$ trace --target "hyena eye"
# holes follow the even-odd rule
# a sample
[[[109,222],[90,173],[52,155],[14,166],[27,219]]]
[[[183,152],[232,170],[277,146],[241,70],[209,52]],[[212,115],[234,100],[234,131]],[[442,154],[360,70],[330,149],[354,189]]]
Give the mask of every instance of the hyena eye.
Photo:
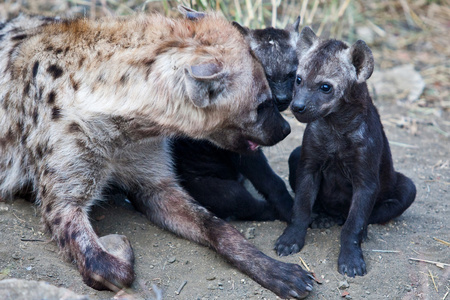
[[[297,74],[296,81],[296,82],[298,85],[301,84],[302,80],[302,78],[298,75]]]
[[[331,92],[332,90],[332,86],[329,84],[322,84],[320,87],[320,89],[322,92],[327,94]]]

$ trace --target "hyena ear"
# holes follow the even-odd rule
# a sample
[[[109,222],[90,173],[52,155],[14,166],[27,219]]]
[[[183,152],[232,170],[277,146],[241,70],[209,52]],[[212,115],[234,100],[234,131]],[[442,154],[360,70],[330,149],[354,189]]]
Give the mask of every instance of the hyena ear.
[[[304,27],[300,33],[300,37],[297,44],[297,52],[298,56],[301,56],[316,43],[319,39],[310,27]]]
[[[351,46],[350,51],[350,55],[351,61],[354,66],[356,70],[357,78],[357,83],[361,83],[369,79],[372,74],[374,67],[374,59],[371,51],[364,41],[359,40]]]
[[[233,21],[232,24],[241,34],[243,36],[247,43],[252,49],[253,50],[257,45],[256,41],[255,41],[252,33],[250,29],[247,27],[241,25],[237,22]]]
[[[179,5],[178,8],[179,12],[185,16],[187,18],[191,20],[196,20],[204,18],[206,15],[206,13],[196,11],[188,7],[181,5]]]
[[[301,18],[299,15],[293,24],[288,24],[285,28],[285,30],[295,33],[299,34],[299,27]]]
[[[247,37],[250,33],[250,29],[246,27],[241,25],[237,22],[233,21],[232,24],[244,37]]]
[[[209,106],[216,100],[218,95],[225,89],[223,80],[226,76],[227,73],[222,70],[222,66],[216,63],[208,63],[184,67],[185,73],[185,83],[188,96],[195,106],[202,108]]]

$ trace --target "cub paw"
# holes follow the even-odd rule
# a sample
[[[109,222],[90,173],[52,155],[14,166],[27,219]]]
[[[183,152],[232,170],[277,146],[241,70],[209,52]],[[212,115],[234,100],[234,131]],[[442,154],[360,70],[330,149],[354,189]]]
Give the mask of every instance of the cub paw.
[[[278,239],[276,243],[274,248],[279,256],[285,256],[299,252],[303,248],[305,240],[305,232],[302,230],[300,230],[296,227],[291,225],[287,227],[282,235]]]
[[[338,261],[338,270],[340,274],[346,275],[350,277],[355,277],[356,275],[360,276],[364,276],[367,272],[366,271],[366,266],[361,249],[356,250],[348,251],[345,252],[341,250]]]

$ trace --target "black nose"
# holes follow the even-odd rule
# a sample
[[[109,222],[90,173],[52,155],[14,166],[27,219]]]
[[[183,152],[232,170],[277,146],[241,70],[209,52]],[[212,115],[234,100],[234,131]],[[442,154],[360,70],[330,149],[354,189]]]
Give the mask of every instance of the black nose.
[[[276,100],[280,103],[285,103],[291,101],[292,98],[288,95],[284,94],[276,94],[274,95]]]
[[[285,137],[290,134],[291,130],[291,128],[288,122],[285,121],[282,126],[282,132],[284,136]]]
[[[306,107],[304,103],[300,103],[294,102],[291,107],[292,111],[295,113],[304,113],[306,109]]]

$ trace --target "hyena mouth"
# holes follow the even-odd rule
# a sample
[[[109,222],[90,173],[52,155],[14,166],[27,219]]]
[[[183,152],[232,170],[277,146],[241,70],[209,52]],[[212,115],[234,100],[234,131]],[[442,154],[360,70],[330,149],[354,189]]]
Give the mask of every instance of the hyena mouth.
[[[260,145],[249,140],[247,140],[248,144],[248,148],[252,151],[256,151],[260,146]]]

